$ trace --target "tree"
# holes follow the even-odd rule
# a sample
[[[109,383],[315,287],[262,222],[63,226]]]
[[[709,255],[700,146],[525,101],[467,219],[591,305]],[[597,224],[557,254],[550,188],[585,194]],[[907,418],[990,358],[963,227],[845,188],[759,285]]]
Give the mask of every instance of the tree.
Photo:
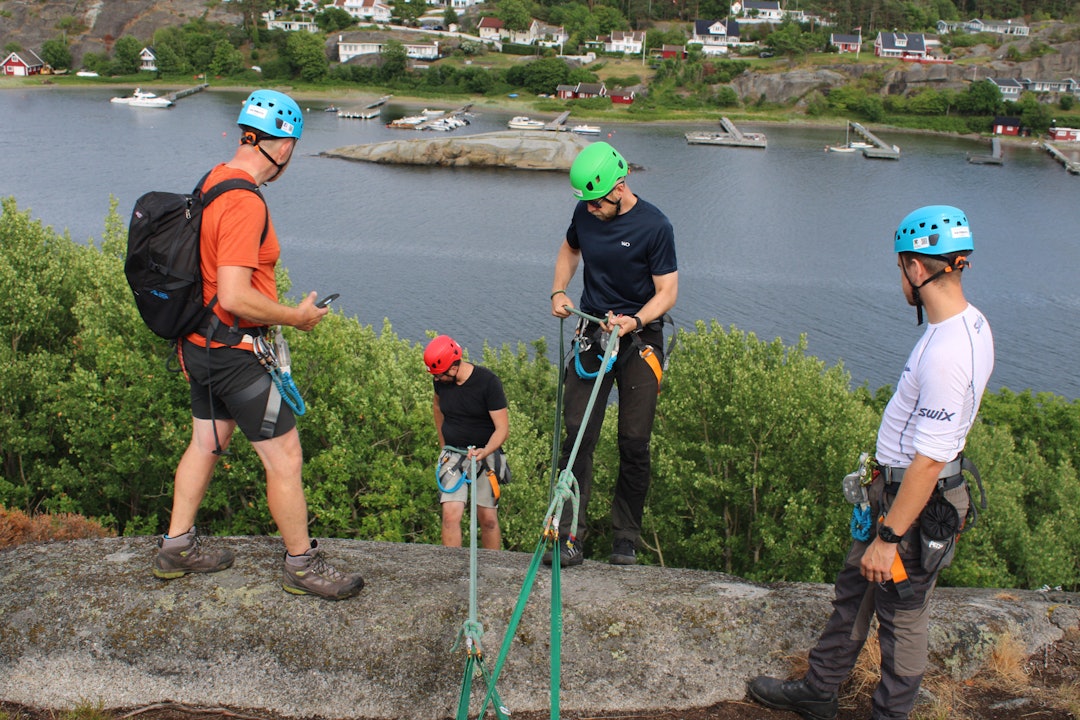
[[[242,54],[227,41],[221,40],[216,45],[213,59],[210,66],[210,71],[212,75],[219,77],[225,77],[233,74],[243,69],[244,63]]]
[[[557,58],[542,58],[524,65],[523,80],[524,87],[533,93],[553,93],[558,85],[566,82],[569,75],[569,68],[564,60]]]
[[[117,75],[127,75],[137,73],[141,65],[141,51],[143,47],[142,43],[131,35],[125,35],[116,41],[113,51],[112,72]]]
[[[452,5],[453,4],[447,4],[443,14],[443,27],[449,30],[452,25],[458,24],[459,20],[458,15]]]
[[[72,56],[65,37],[60,37],[44,41],[41,50],[41,59],[50,66],[55,69],[66,69],[71,67],[72,61]]]
[[[324,80],[329,74],[329,63],[321,37],[312,33],[300,32],[289,33],[286,44],[287,56],[292,71],[302,79],[309,82]]]
[[[380,53],[381,62],[380,75],[384,81],[389,81],[403,77],[408,73],[408,57],[404,44],[397,40],[391,39],[384,44]]]
[[[418,24],[418,19],[423,15],[427,8],[427,3],[423,0],[393,0],[394,15],[397,16],[404,25],[414,26]]]
[[[997,114],[1002,102],[1001,93],[997,86],[989,80],[979,80],[971,84],[965,93],[961,94],[958,100],[959,109],[964,113],[970,115],[982,115],[986,116]]]
[[[500,0],[496,7],[496,16],[502,20],[507,29],[519,32],[523,32],[528,29],[532,21],[530,9],[525,0]]]
[[[348,12],[340,8],[332,6],[326,6],[323,10],[314,16],[314,21],[322,32],[334,32],[345,29],[352,26],[356,23],[356,19]]]

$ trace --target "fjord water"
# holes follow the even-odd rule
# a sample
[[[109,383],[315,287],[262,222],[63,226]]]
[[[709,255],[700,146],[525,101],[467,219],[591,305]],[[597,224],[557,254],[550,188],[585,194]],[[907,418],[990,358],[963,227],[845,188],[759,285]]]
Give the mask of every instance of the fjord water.
[[[843,140],[842,120],[832,129],[745,125],[768,133],[768,150],[686,145],[683,133],[710,123],[647,125],[600,123],[604,135],[636,166],[630,187],[666,212],[674,224],[680,271],[680,298],[673,317],[681,328],[713,319],[770,340],[778,336],[791,345],[805,332],[810,353],[831,365],[842,361],[856,384],[893,385],[918,334],[914,310],[904,305],[891,235],[906,212],[925,204],[953,204],[967,211],[977,247],[964,283],[969,299],[986,313],[995,333],[998,360],[990,385],[1080,397],[1077,270],[1080,266],[1080,178],[1069,175],[1043,152],[1028,146],[1006,146],[1002,167],[968,164],[964,153],[989,151],[976,141],[883,131],[878,135],[903,149],[899,162],[823,152],[824,145]],[[478,357],[484,341],[496,345],[547,338],[549,348],[558,348],[559,322],[550,316],[548,303],[554,259],[574,205],[564,173],[387,166],[323,158],[318,153],[347,145],[410,138],[442,139],[445,134],[387,129],[383,124],[407,109],[390,104],[379,121],[346,120],[321,111],[327,103],[303,102],[310,107],[298,152],[281,181],[264,187],[293,285],[292,297],[311,290],[342,293],[334,308],[380,329],[386,317],[398,335],[421,343],[429,330],[451,334]],[[15,196],[20,209],[80,241],[100,238],[111,196],[125,221],[136,198],[146,190],[188,190],[209,167],[230,157],[237,140],[235,122],[244,92],[207,92],[184,98],[171,110],[131,108],[107,102],[121,90],[50,88],[0,90],[0,196]],[[478,107],[471,125],[456,135],[503,130],[511,112]],[[570,290],[577,298],[580,275]]]

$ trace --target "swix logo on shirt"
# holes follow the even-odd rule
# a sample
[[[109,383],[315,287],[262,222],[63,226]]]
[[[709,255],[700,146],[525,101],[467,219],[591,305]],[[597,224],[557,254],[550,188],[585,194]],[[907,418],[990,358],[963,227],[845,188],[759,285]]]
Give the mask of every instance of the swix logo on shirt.
[[[937,410],[931,410],[928,408],[919,408],[918,412],[918,416],[934,420],[940,420],[946,422],[951,422],[956,413],[955,411],[949,412],[944,408]]]

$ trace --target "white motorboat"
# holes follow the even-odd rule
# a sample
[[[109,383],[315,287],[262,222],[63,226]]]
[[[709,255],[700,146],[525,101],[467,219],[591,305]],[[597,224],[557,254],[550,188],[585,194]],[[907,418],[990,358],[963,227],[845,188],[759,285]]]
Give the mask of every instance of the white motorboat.
[[[535,130],[544,129],[545,123],[538,120],[533,120],[526,116],[514,116],[508,123],[508,128],[516,130]]]
[[[601,130],[599,126],[595,126],[584,124],[572,126],[570,129],[571,132],[579,134],[596,135],[600,134]]]
[[[111,103],[124,104],[137,107],[164,108],[172,107],[174,105],[173,101],[166,98],[157,96],[153,93],[141,91],[141,88],[136,88],[132,96],[124,97],[115,97],[111,98]]]
[[[406,129],[417,129],[420,125],[429,119],[422,115],[415,115],[413,116],[404,116],[387,124],[387,128]]]

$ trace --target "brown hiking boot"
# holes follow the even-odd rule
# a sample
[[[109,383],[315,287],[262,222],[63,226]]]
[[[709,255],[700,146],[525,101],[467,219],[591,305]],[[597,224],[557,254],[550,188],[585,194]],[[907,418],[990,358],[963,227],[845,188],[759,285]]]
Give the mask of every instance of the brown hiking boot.
[[[346,599],[359,593],[364,585],[364,579],[357,573],[342,573],[331,566],[322,557],[317,540],[312,539],[310,549],[301,556],[289,557],[287,552],[283,564],[283,576],[282,587],[287,592],[300,595],[311,594],[332,600]]]
[[[206,549],[201,547],[197,531],[194,527],[187,532],[174,538],[162,536],[157,539],[159,550],[153,561],[152,570],[154,575],[161,579],[175,579],[189,573],[206,573],[220,571],[231,567],[234,561],[234,553],[227,549]]]

